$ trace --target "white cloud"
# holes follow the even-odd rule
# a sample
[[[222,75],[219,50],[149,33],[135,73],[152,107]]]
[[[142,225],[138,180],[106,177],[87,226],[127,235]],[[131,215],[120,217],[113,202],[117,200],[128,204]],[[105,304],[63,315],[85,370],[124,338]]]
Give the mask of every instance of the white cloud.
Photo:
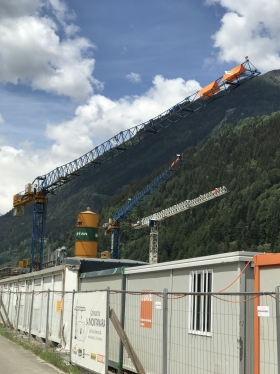
[[[12,198],[14,194],[24,190],[26,184],[33,181],[34,177],[34,170],[39,170],[43,173],[51,170],[55,167],[55,163],[51,161],[48,157],[44,160],[47,154],[44,150],[33,150],[30,148],[25,150],[23,149],[18,149],[8,146],[0,147],[0,169],[5,171],[4,176],[1,182],[0,191],[0,213],[3,214],[11,209],[13,201]]]
[[[1,114],[0,115],[0,124],[4,123],[4,120]]]
[[[160,76],[156,76],[150,89],[141,96],[124,97],[116,101],[111,100],[101,95],[93,95],[85,105],[80,105],[76,110],[75,117],[58,125],[47,125],[46,136],[53,143],[49,149],[35,149],[31,143],[26,141],[21,144],[20,149],[6,146],[0,146],[0,170],[6,170],[2,175],[1,185],[6,187],[0,187],[0,213],[4,213],[12,208],[12,195],[23,190],[26,184],[33,181],[39,175],[44,175],[55,168],[80,156],[125,129],[130,128],[156,116],[197,91],[200,87],[199,83],[193,80],[185,81],[181,78],[169,80]]]
[[[90,149],[115,135],[122,130],[133,127],[154,117],[161,113],[186,97],[199,90],[200,86],[197,81],[191,80],[186,82],[180,78],[171,80],[165,79],[161,76],[156,76],[153,81],[153,86],[145,93],[141,96],[123,97],[117,101],[113,101],[101,95],[93,95],[87,103],[78,107],[76,111],[75,116],[71,121],[67,121],[57,126],[48,125],[46,134],[48,138],[54,141],[52,148],[52,153],[65,161],[80,156]]]
[[[280,8],[280,0],[245,0],[208,0],[205,2],[209,5],[217,3],[224,7],[226,11],[221,20],[221,27],[213,36],[214,42],[214,46],[219,49],[218,56],[218,60],[222,62],[241,61],[248,55],[250,59],[259,70],[263,73],[271,70],[280,68],[280,37],[280,24],[279,20]]]
[[[141,96],[125,96],[115,101],[95,92],[93,88],[102,89],[102,84],[92,76],[95,61],[89,52],[95,47],[90,41],[77,35],[78,28],[74,23],[75,15],[69,11],[65,1],[59,0],[0,0],[0,65],[0,82],[16,85],[20,83],[28,84],[34,89],[41,90],[60,95],[64,95],[79,99],[86,98],[85,104],[78,106],[73,119],[57,124],[48,123],[45,131],[46,143],[51,145],[44,149],[39,147],[40,139],[34,144],[23,138],[19,146],[12,146],[6,138],[0,134],[0,170],[5,171],[1,174],[0,197],[0,213],[5,213],[12,208],[12,196],[18,192],[24,190],[26,184],[33,181],[38,175],[44,175],[58,166],[77,158],[123,130],[134,126],[153,118],[200,89],[200,85],[195,80],[185,81],[181,79],[166,79],[159,75],[155,76],[150,89]],[[139,74],[131,73],[126,77],[136,83],[141,79]],[[4,121],[0,114],[0,123]]]
[[[1,6],[0,18],[17,18],[19,17],[28,15],[34,12],[39,8],[41,4],[41,0],[19,0],[21,1],[15,0],[0,0],[0,8]]]
[[[141,76],[137,73],[135,73],[131,72],[130,74],[126,75],[126,79],[131,82],[133,83],[137,83],[141,82]]]
[[[71,21],[76,18],[74,13],[70,13],[68,9],[66,4],[60,0],[49,0],[49,3],[52,8],[55,12],[56,17],[59,22],[63,27],[63,28],[68,36],[70,36],[76,33],[79,29],[79,27],[72,23],[67,24],[69,23],[66,22]]]
[[[42,90],[60,95],[64,95],[79,99],[86,97],[93,92],[93,85],[98,89],[102,88],[102,84],[92,77],[95,61],[90,54],[90,50],[95,46],[87,39],[76,35],[78,28],[73,24],[68,22],[75,17],[69,13],[66,4],[60,0],[48,0],[44,2],[37,0],[23,0],[19,2],[15,0],[0,0],[1,13],[0,34],[0,61],[1,65],[0,76],[0,82],[16,84],[22,82],[30,85],[34,89]],[[49,13],[43,12],[42,4],[48,4]],[[60,27],[67,36],[62,38],[59,34]]]

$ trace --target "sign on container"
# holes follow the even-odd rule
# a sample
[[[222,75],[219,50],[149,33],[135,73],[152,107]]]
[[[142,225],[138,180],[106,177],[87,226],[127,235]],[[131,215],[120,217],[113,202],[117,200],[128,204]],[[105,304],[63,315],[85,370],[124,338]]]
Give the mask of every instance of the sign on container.
[[[153,295],[148,293],[149,292],[153,292],[150,290],[144,290],[141,292],[146,292],[141,295],[140,315],[140,327],[147,328],[152,328],[152,321],[153,301]]]
[[[107,373],[107,354],[106,333],[108,321],[107,320],[107,292],[98,291],[93,293],[76,293],[75,296],[74,306],[72,344],[71,361],[77,365],[93,371],[99,374],[103,374]]]

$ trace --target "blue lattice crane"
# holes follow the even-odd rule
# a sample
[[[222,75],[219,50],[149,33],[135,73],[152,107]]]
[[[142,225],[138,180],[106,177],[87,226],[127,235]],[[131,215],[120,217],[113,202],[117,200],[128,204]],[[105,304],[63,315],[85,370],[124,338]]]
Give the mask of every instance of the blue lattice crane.
[[[162,184],[174,174],[185,160],[184,159],[183,154],[178,154],[176,159],[166,170],[156,177],[140,192],[132,198],[118,211],[114,214],[113,219],[110,219],[108,223],[103,224],[102,228],[104,229],[106,234],[111,234],[111,258],[116,259],[120,259],[120,244],[121,224],[129,215],[132,211],[152,194]]]
[[[245,62],[227,72],[220,78],[210,84],[154,118],[141,124],[121,132],[82,156],[72,161],[53,170],[45,175],[39,176],[31,183],[27,184],[25,191],[15,194],[13,199],[14,217],[22,217],[24,213],[24,207],[29,204],[34,203],[33,218],[33,225],[32,242],[30,260],[30,273],[34,270],[41,270],[43,265],[43,255],[44,237],[46,217],[47,197],[48,194],[54,194],[57,189],[93,168],[97,167],[153,135],[170,126],[174,125],[180,120],[195,112],[235,89],[244,83],[261,74],[250,62],[247,56]]]

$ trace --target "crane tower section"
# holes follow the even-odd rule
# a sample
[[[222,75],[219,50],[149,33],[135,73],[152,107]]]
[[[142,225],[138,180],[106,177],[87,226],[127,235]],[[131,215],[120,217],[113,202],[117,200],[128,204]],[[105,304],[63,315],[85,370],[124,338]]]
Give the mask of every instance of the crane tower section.
[[[105,234],[111,234],[111,258],[116,259],[120,259],[120,236],[121,232],[120,227],[121,222],[125,220],[132,211],[134,209],[144,201],[168,179],[177,171],[181,164],[185,162],[183,154],[178,154],[177,157],[166,170],[156,177],[140,192],[132,198],[118,211],[114,213],[113,220],[111,218],[108,223],[104,223],[102,227],[105,231]]]
[[[150,237],[149,263],[158,263],[158,225],[159,221],[163,220],[168,217],[172,216],[176,214],[195,207],[225,194],[228,192],[226,187],[222,187],[216,188],[210,192],[191,200],[186,200],[180,203],[156,213],[146,217],[137,222],[132,224],[132,228],[139,229],[145,227],[151,226]]]

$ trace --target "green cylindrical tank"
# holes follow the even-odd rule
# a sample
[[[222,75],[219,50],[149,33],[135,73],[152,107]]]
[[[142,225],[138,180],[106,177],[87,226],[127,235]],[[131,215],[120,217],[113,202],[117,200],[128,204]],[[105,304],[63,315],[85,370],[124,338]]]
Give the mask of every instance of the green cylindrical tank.
[[[90,208],[87,208],[87,211],[79,213],[77,218],[76,229],[75,257],[88,258],[97,258],[97,251],[98,245],[97,241],[98,239],[98,235],[99,215],[96,213],[90,211]]]

